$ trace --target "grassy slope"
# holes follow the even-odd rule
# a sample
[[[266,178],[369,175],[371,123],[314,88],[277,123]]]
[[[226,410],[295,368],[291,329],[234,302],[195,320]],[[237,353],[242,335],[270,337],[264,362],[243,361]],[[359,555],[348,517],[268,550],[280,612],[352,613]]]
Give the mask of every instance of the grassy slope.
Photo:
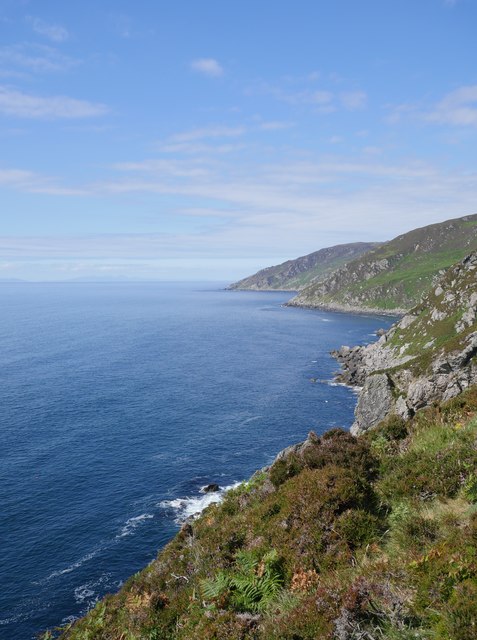
[[[369,253],[349,263],[342,269],[329,277],[324,283],[314,283],[304,289],[291,303],[300,306],[320,306],[349,305],[369,309],[388,311],[395,309],[408,309],[418,303],[422,294],[429,289],[433,278],[440,270],[448,267],[463,258],[472,251],[477,249],[477,214],[417,229],[400,236]],[[388,263],[386,268],[369,277],[373,264],[386,259]]]
[[[277,640],[384,638],[390,640],[474,640],[477,633],[477,388],[473,388],[444,405],[421,411],[408,424],[395,417],[358,440],[337,428],[320,438],[310,437],[305,448],[274,464],[269,473],[257,473],[251,481],[229,493],[222,504],[209,507],[198,520],[185,527],[148,567],[131,578],[117,595],[102,600],[89,615],[61,635],[64,640],[252,639]]]
[[[378,243],[352,243],[323,249],[276,266],[269,267],[260,271],[229,286],[229,289],[252,290],[287,290],[294,291],[302,288],[318,278],[323,278],[336,269],[366,252],[376,247]]]
[[[445,273],[439,280],[437,285],[423,297],[422,302],[411,310],[412,315],[416,316],[416,321],[404,328],[397,327],[388,341],[388,345],[403,356],[414,356],[412,360],[394,369],[411,369],[415,375],[425,374],[428,370],[431,363],[435,361],[438,355],[454,352],[461,351],[465,346],[470,334],[476,331],[475,323],[470,320],[463,324],[458,332],[457,328],[468,308],[472,297],[477,295],[477,270],[468,268],[460,262]],[[435,316],[436,312],[443,314]]]

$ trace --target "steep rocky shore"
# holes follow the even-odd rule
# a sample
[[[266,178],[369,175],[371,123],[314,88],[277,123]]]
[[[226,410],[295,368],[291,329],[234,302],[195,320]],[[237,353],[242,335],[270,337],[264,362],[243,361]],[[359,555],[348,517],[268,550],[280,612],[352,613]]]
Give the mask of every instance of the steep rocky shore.
[[[361,386],[352,433],[359,434],[376,425],[388,415],[393,413],[406,419],[415,414],[417,410],[438,401],[452,398],[477,381],[477,365],[475,358],[477,351],[477,253],[474,252],[435,279],[432,289],[423,300],[390,329],[382,334],[377,342],[363,347],[344,347],[333,353],[343,368],[337,379],[347,384]]]

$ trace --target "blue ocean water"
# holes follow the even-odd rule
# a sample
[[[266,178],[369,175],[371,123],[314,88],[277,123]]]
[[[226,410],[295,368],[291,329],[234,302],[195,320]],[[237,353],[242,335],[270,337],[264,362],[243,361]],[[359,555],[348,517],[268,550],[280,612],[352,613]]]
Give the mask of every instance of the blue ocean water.
[[[224,488],[249,477],[255,470],[269,463],[280,449],[305,437],[310,428],[319,433],[334,425],[350,426],[356,397],[348,388],[329,384],[337,367],[328,352],[340,345],[372,341],[374,330],[391,322],[389,318],[328,313],[281,307],[289,293],[224,292],[218,284],[5,284],[0,285],[0,417],[0,535],[0,639],[28,640],[40,631],[81,615],[107,592],[116,591],[124,579],[148,563],[176,531],[181,518],[200,509],[212,496],[199,493],[202,486],[212,481]]]

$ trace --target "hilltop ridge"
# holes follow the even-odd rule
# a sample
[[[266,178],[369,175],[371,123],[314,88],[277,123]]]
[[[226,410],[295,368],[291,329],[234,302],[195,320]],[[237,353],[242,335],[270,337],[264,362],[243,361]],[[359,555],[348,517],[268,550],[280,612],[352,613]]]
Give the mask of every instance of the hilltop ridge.
[[[227,289],[234,290],[273,290],[294,291],[299,290],[317,279],[321,279],[339,267],[372,249],[378,247],[380,243],[366,242],[358,242],[356,243],[342,244],[324,248],[307,255],[287,261],[281,264],[263,269],[254,274],[228,286]]]
[[[431,285],[433,279],[440,270],[446,269],[472,251],[477,250],[477,214],[430,225],[402,234],[342,266],[325,278],[306,287],[286,304],[296,306],[352,312],[370,312],[394,314],[402,314],[418,303],[421,297]]]

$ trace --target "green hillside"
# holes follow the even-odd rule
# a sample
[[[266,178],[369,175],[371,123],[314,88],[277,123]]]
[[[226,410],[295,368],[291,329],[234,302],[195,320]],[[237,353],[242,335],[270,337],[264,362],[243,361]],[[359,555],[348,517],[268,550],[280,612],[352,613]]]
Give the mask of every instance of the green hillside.
[[[463,258],[472,251],[477,250],[477,214],[419,228],[399,236],[347,264],[319,282],[312,283],[301,291],[289,304],[295,306],[334,308],[340,310],[372,310],[386,312],[399,312],[409,309],[419,302],[422,295],[431,286],[432,280],[440,270],[445,269]]]
[[[293,260],[289,260],[279,265],[266,268],[229,286],[228,289],[251,290],[287,290],[294,291],[299,290],[317,279],[321,279],[336,269],[379,245],[378,243],[371,243],[359,242],[348,244],[338,245],[320,250]]]
[[[151,565],[131,578],[118,594],[102,600],[85,618],[62,631],[62,640],[340,640],[347,639],[422,640],[475,640],[477,625],[477,392],[474,387],[450,402],[419,412],[410,422],[394,417],[358,439],[337,428],[319,437],[311,433],[306,442],[286,450],[267,471],[258,472],[249,482],[228,493],[223,503],[209,507],[198,519],[187,524]]]

